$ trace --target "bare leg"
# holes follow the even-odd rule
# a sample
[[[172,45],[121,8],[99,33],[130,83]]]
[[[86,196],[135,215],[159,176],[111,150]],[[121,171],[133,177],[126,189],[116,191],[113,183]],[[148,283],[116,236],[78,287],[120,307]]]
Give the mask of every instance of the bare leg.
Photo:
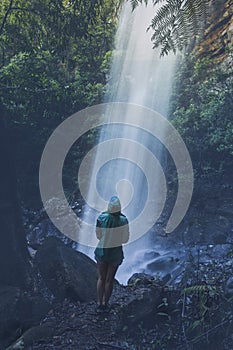
[[[114,265],[108,264],[107,275],[106,274],[105,287],[105,305],[107,305],[112,293],[114,280],[115,275],[119,266],[120,265]]]
[[[99,276],[98,278],[97,285],[97,302],[99,305],[103,305],[103,299],[105,291],[105,284],[107,272],[108,264],[106,263],[99,263],[97,264]]]

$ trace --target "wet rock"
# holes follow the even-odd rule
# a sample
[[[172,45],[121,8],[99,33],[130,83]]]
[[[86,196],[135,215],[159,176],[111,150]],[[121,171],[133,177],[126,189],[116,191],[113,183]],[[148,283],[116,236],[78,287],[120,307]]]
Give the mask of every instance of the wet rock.
[[[127,282],[127,285],[134,286],[140,286],[150,285],[154,283],[155,282],[155,278],[153,276],[143,273],[136,273],[132,275]]]
[[[162,279],[162,285],[165,285],[170,281],[172,277],[170,273],[166,274]]]
[[[74,242],[69,238],[61,233],[53,224],[48,218],[45,218],[38,222],[36,226],[29,227],[26,234],[27,236],[27,241],[29,248],[29,254],[31,247],[34,251],[38,250],[48,236],[49,238],[50,236],[59,238],[61,241],[75,248],[77,244]],[[65,218],[65,223],[64,225],[68,224],[68,220],[69,219]]]
[[[227,0],[223,2],[214,2],[216,7],[211,19],[210,24],[206,29],[204,38],[201,40],[200,45],[196,47],[196,51],[198,55],[202,57],[207,56],[211,58],[213,62],[219,63],[224,61],[229,55],[228,48],[232,43],[232,34],[233,30],[232,21],[232,7],[231,0]],[[220,3],[224,5],[219,6]]]
[[[213,238],[213,243],[216,244],[226,244],[227,240],[227,235],[223,233],[219,232],[221,233],[216,233],[216,234]]]
[[[14,338],[14,334],[15,334],[22,321],[22,319],[19,311],[20,307],[23,303],[23,297],[22,293],[20,289],[16,287],[2,287],[0,290],[0,313],[1,317],[0,328],[0,335],[1,343],[5,343],[9,339]]]
[[[141,287],[137,288],[131,293],[130,293],[128,297],[124,302],[121,308],[121,316],[120,327],[122,328],[132,326],[142,321],[148,321],[153,314],[155,309],[161,302],[161,289],[155,286],[151,286],[149,287]]]
[[[67,298],[84,302],[95,300],[96,296],[97,271],[95,262],[81,252],[76,251],[62,243],[60,240],[55,237],[48,237],[40,248],[36,253],[35,260],[45,284],[49,288],[56,298],[61,300]]]
[[[148,250],[144,252],[144,258],[145,260],[149,260],[154,259],[160,256],[161,255],[157,252],[153,250]]]
[[[43,243],[46,238],[52,236],[59,238],[63,242],[68,245],[74,248],[77,248],[77,243],[73,241],[68,237],[62,233],[52,222],[48,217],[46,210],[49,210],[50,215],[55,219],[61,221],[62,225],[64,226],[64,230],[61,231],[65,232],[68,227],[73,224],[70,218],[70,213],[67,213],[66,204],[59,199],[54,197],[46,203],[46,207],[38,211],[24,211],[24,223],[25,227],[28,246],[34,250],[38,250]],[[79,203],[75,202],[72,206],[73,211],[77,214],[77,222],[79,222],[80,207]]]
[[[44,324],[36,326],[35,326],[29,329],[19,338],[11,345],[5,350],[11,350],[24,349],[33,344],[34,342],[41,341],[49,340],[50,339],[59,332],[56,328],[56,324],[51,322],[49,323]]]
[[[36,324],[42,320],[42,319],[50,309],[50,304],[48,303],[42,298],[38,296],[33,298],[29,297],[25,292],[16,287],[7,286],[0,289],[0,339],[1,339],[0,343],[6,345],[18,337],[20,330],[24,330]]]
[[[178,257],[175,257],[171,255],[165,255],[158,258],[151,262],[147,265],[147,268],[151,273],[158,272],[163,276],[168,275],[166,274],[170,273],[178,267],[179,259]]]
[[[24,324],[26,328],[33,326],[39,323],[44,317],[48,312],[51,309],[52,305],[42,297],[40,296],[30,296],[29,298],[28,296],[27,307],[29,317],[28,319],[24,319]]]
[[[134,286],[138,287],[141,286],[156,285],[163,286],[170,281],[172,277],[169,273],[160,279],[148,274],[144,273],[136,273],[132,275],[127,282],[127,285],[130,286]]]
[[[134,325],[138,324],[141,322],[150,323],[151,318],[153,318],[157,307],[162,301],[162,299],[165,294],[164,290],[162,286],[163,282],[154,278],[153,276],[143,273],[136,273],[129,278],[128,283],[126,287],[124,287],[125,292],[119,289],[118,296],[116,301],[120,306],[120,318],[118,323],[116,327],[119,331],[126,328],[133,329]]]

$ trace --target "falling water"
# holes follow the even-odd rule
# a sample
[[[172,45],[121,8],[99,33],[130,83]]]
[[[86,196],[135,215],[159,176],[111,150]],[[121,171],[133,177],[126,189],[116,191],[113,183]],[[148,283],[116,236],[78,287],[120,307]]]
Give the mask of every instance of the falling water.
[[[148,7],[140,6],[132,13],[130,4],[124,7],[122,12],[116,37],[116,47],[110,74],[109,91],[106,97],[106,101],[124,101],[138,104],[152,108],[162,114],[166,116],[168,105],[170,92],[172,71],[174,67],[174,56],[170,55],[167,57],[160,58],[159,49],[153,50],[153,45],[151,41],[151,31],[146,31],[157,8],[148,5]]]
[[[171,54],[167,57],[160,58],[159,51],[152,48],[151,33],[146,31],[157,8],[140,6],[133,13],[129,3],[123,9],[120,17],[111,69],[108,79],[108,89],[104,102],[119,102],[130,103],[151,108],[166,117],[168,109],[172,78],[176,58]],[[142,158],[141,166],[135,166],[135,163],[123,158],[125,144],[112,142],[107,146],[106,151],[111,154],[113,159],[107,162],[103,160],[103,149],[97,151],[92,169],[87,202],[96,205],[98,199],[94,190],[95,187],[105,202],[101,202],[98,210],[106,211],[106,204],[111,196],[117,194],[122,202],[123,211],[130,221],[136,217],[142,209],[148,196],[148,186],[147,179],[143,171],[147,168],[152,169],[154,182],[153,187],[158,190],[152,205],[155,212],[159,195],[160,182],[159,167],[153,169],[146,154],[134,154],[138,152],[135,147],[127,148],[128,158],[135,160]],[[156,159],[160,159],[162,150],[161,143],[143,130],[143,126],[145,118],[145,112],[135,118],[140,121],[142,128],[135,128],[125,124],[133,115],[128,115],[126,109],[124,116],[125,125],[104,125],[100,134],[99,144],[109,140],[129,139],[143,144],[155,154]],[[146,260],[150,253],[153,242],[150,234],[145,234],[142,238],[124,247],[125,257],[124,262],[118,271],[117,277],[123,284],[135,272],[144,271]],[[86,206],[84,220],[94,220],[99,213],[91,213],[90,206]],[[93,248],[80,248],[93,259]],[[160,136],[166,130],[160,129]],[[102,161],[104,166],[98,166]]]

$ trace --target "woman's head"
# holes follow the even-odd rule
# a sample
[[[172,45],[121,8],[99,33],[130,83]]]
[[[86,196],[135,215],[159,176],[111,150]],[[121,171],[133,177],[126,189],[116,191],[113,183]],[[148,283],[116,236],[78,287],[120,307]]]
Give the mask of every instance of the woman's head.
[[[108,206],[108,212],[111,213],[116,213],[121,211],[121,204],[119,198],[116,196],[112,196],[110,200]]]

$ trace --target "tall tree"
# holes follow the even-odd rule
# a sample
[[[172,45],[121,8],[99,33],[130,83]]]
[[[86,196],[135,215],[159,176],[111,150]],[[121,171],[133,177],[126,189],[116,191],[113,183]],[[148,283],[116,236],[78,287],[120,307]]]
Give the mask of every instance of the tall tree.
[[[57,1],[53,0],[3,0],[0,10],[2,29],[0,36],[0,82],[1,100],[7,113],[8,119],[15,134],[15,138],[20,146],[16,150],[16,156],[19,182],[21,197],[32,205],[39,206],[38,175],[39,161],[43,148],[48,137],[56,126],[66,117],[79,110],[101,101],[104,93],[106,74],[110,60],[110,51],[113,46],[113,40],[117,19],[118,0],[95,0],[91,1],[75,0],[70,1],[64,0]]]

